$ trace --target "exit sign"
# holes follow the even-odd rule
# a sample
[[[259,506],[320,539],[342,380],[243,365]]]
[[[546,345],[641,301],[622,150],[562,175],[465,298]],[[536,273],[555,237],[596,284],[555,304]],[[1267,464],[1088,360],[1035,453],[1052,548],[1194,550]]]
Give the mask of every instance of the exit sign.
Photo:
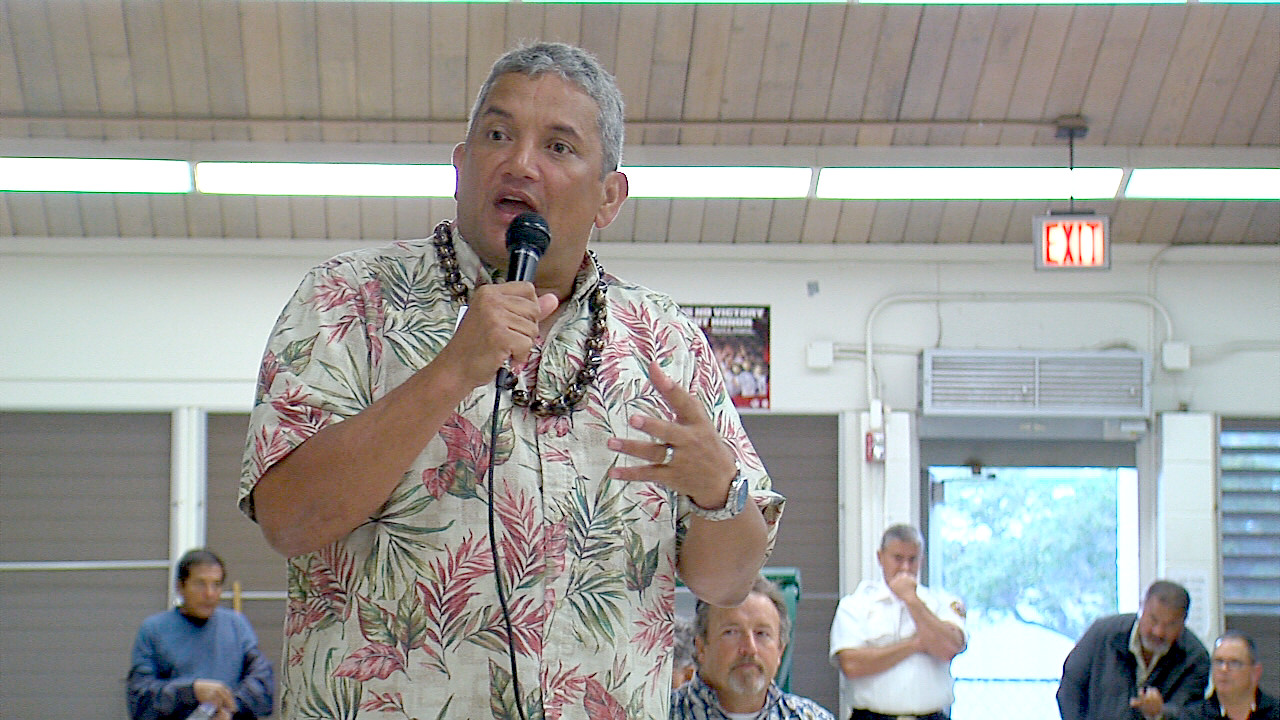
[[[1110,252],[1109,217],[1104,215],[1081,214],[1052,214],[1034,217],[1035,269],[1107,269],[1110,265]]]

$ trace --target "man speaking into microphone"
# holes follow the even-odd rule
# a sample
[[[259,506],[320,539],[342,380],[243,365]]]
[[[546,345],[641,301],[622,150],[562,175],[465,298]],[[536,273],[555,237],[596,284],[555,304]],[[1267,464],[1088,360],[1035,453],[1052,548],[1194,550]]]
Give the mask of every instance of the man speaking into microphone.
[[[706,339],[669,297],[608,274],[587,247],[593,231],[611,223],[628,195],[627,177],[618,171],[623,143],[623,103],[613,78],[587,52],[562,44],[541,44],[515,49],[496,61],[473,106],[465,140],[454,149],[456,219],[440,223],[430,238],[341,255],[312,270],[289,300],[268,340],[251,421],[239,499],[273,547],[288,558],[289,588],[279,714],[285,718],[667,718],[675,578],[712,605],[732,606],[746,598],[773,542],[783,505],[742,428]],[[530,249],[527,236],[546,233],[547,245]]]

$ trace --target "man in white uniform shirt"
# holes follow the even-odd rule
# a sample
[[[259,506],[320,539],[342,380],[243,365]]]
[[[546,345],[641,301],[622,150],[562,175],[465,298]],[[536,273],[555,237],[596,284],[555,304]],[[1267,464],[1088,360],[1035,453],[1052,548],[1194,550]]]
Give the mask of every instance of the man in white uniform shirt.
[[[877,556],[884,577],[862,582],[854,593],[840,600],[831,628],[830,658],[841,671],[846,695],[854,706],[849,720],[946,720],[954,698],[950,661],[967,647],[964,626],[965,608],[959,599],[942,591],[917,584],[923,541],[917,528],[901,523],[885,530]]]

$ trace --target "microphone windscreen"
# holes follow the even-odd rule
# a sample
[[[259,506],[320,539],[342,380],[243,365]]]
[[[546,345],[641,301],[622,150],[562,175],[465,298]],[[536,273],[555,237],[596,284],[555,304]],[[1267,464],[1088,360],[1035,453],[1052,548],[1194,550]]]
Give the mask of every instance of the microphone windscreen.
[[[506,245],[509,250],[521,246],[533,249],[540,257],[550,244],[550,233],[548,224],[542,216],[534,212],[525,212],[513,219],[507,230],[506,237]]]

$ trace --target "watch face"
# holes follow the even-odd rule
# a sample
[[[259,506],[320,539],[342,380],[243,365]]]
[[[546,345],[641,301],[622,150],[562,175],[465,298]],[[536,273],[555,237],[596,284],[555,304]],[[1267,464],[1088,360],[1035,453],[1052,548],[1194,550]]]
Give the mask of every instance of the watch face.
[[[745,507],[749,497],[749,488],[745,477],[739,472],[732,481],[728,489],[728,495],[723,507],[712,510],[707,510],[694,504],[692,510],[694,514],[705,519],[716,521],[727,520],[737,516]]]
[[[735,480],[738,486],[736,497],[732,503],[735,507],[737,512],[741,512],[745,507],[749,497],[749,488],[744,476],[739,475]]]

